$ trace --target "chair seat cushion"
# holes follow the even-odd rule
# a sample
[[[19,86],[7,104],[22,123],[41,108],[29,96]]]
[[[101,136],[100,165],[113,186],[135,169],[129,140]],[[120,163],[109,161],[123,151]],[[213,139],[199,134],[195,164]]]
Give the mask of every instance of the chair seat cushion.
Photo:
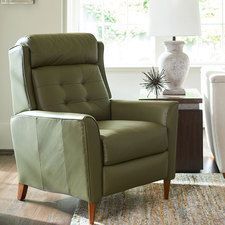
[[[100,132],[100,136],[102,143],[104,154],[104,165],[112,165],[127,161],[160,153],[166,151],[168,147],[167,131],[167,127],[151,122],[138,121],[118,120],[108,120],[106,121],[98,121]]]

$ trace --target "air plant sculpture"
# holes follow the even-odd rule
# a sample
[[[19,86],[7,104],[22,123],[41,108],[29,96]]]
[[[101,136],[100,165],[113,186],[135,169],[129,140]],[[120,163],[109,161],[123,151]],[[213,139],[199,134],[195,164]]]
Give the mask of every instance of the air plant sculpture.
[[[141,72],[146,76],[143,79],[144,82],[140,84],[150,91],[149,92],[147,98],[151,92],[155,92],[156,98],[158,98],[158,94],[163,90],[164,86],[167,82],[165,78],[165,73],[164,75],[165,70],[161,70],[159,73],[159,70],[157,68],[153,67],[151,67],[150,71],[146,72]]]

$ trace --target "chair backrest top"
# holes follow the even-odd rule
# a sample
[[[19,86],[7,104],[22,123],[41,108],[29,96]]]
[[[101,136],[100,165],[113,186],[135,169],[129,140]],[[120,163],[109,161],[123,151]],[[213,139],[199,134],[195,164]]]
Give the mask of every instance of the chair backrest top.
[[[29,110],[37,109],[46,111],[65,112],[83,113],[92,115],[98,120],[109,119],[110,115],[110,103],[109,105],[110,92],[105,74],[103,59],[103,44],[97,41],[95,37],[91,34],[85,33],[67,33],[65,34],[48,34],[32,35],[24,37],[18,40],[15,47],[9,51],[10,67],[12,85],[14,113]]]
[[[97,41],[95,37],[91,34],[85,33],[63,33],[61,34],[45,34],[33,35],[27,36],[22,38],[17,41],[16,45],[28,46],[30,50],[31,56],[31,66],[32,68],[36,67],[47,66],[62,65],[83,64],[87,63],[92,64],[96,64],[98,61],[98,52]]]

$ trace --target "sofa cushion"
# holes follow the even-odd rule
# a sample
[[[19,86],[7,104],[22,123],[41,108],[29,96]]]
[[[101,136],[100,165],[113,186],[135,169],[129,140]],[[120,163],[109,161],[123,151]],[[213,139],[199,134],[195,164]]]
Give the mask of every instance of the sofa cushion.
[[[167,131],[167,127],[151,122],[137,121],[115,120],[108,120],[106,121],[98,121],[100,131],[100,135],[103,147],[104,155],[104,165],[110,165],[117,164],[122,162],[152,155],[160,153],[166,151],[168,147]]]

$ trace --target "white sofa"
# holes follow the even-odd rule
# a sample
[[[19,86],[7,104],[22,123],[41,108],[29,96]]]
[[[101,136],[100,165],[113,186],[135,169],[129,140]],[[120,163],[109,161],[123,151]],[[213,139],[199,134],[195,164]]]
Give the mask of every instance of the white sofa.
[[[204,114],[206,130],[206,134],[209,146],[215,158],[218,167],[221,173],[223,173],[225,179],[225,68],[213,67],[203,67],[201,72],[202,76],[202,87]]]

